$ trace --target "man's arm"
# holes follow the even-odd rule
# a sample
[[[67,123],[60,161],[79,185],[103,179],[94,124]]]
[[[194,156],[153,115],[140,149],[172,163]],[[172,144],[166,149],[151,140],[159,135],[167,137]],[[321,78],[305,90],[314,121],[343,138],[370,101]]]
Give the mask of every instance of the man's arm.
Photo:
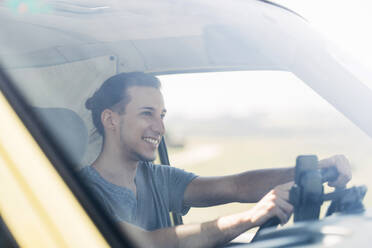
[[[242,233],[253,227],[258,226],[262,224],[275,215],[280,219],[282,224],[286,223],[292,212],[292,206],[288,203],[290,184],[286,184],[279,186],[272,190],[261,199],[256,206],[247,211],[229,216],[222,217],[216,220],[200,224],[183,225],[151,231],[146,231],[139,228],[123,222],[120,224],[124,231],[135,239],[141,247],[174,247],[178,248],[189,247],[213,247],[227,243]]]
[[[294,180],[294,167],[286,168],[268,169],[249,171],[234,175],[218,177],[199,177],[193,180],[188,186],[184,195],[184,203],[186,206],[199,207],[204,207],[222,204],[232,202],[240,202],[251,203],[256,202],[261,199],[264,195],[276,186]],[[335,182],[329,182],[330,186],[336,187],[344,185],[351,179],[351,173],[349,161],[342,155],[337,155],[319,161],[319,167],[323,168],[331,166],[335,166],[339,172],[339,176]]]
[[[240,202],[251,203],[256,202],[261,199],[264,195],[276,186],[293,180],[294,176],[294,168],[281,168],[279,169],[268,169],[249,171],[234,175],[215,177],[199,177],[193,180],[188,186],[184,195],[184,203],[186,206],[197,207],[204,207],[217,205],[232,202]]]

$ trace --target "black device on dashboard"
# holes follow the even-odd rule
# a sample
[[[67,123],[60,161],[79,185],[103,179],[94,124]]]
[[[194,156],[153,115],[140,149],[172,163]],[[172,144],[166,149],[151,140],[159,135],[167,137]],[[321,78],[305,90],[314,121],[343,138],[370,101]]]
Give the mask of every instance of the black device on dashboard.
[[[325,195],[323,183],[336,180],[338,176],[338,170],[334,167],[318,169],[318,158],[314,155],[302,155],[297,157],[296,161],[294,186],[291,187],[289,199],[294,208],[294,222],[313,220],[319,219],[320,209],[323,203],[331,200],[332,202],[327,211],[326,216],[330,215],[337,212],[346,214],[351,213],[364,212],[364,207],[362,202],[367,191],[366,186],[357,186],[346,189],[347,188],[336,188],[334,192],[326,194]],[[273,217],[261,226],[252,240],[252,242],[259,240],[261,240],[260,233],[265,228],[277,226],[280,222],[277,217]]]

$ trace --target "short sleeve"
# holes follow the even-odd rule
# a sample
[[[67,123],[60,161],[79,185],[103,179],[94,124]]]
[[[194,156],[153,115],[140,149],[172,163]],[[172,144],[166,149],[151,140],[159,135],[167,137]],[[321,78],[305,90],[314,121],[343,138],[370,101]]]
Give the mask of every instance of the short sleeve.
[[[198,176],[193,173],[187,172],[181,169],[164,165],[152,165],[151,166],[158,178],[163,178],[163,182],[157,182],[158,185],[163,188],[162,192],[167,199],[169,210],[180,214],[185,215],[188,211],[190,207],[187,207],[183,205],[184,194],[187,187],[191,181]]]
[[[181,169],[173,167],[170,167],[169,173],[169,177],[168,181],[169,185],[168,187],[169,191],[169,196],[170,210],[177,213],[184,215],[189,211],[190,207],[184,206],[183,204],[184,194],[187,187],[191,181],[197,177],[194,173],[187,172]]]

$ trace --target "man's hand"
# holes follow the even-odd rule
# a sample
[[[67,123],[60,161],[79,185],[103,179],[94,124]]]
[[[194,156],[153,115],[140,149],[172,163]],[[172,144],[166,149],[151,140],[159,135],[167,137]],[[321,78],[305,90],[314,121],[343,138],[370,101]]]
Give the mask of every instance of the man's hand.
[[[333,166],[336,168],[339,174],[338,178],[334,181],[330,182],[328,182],[328,185],[332,187],[344,187],[349,182],[352,177],[351,168],[350,164],[347,158],[343,155],[336,155],[329,158],[324,159],[319,161],[319,167],[321,168],[325,168]]]
[[[293,211],[293,206],[289,202],[289,191],[293,184],[293,181],[285,184],[279,185],[277,186],[268,193],[250,210],[251,218],[252,223],[256,226],[259,226],[265,223],[266,221],[275,216],[279,218],[282,225],[284,225],[289,219]]]

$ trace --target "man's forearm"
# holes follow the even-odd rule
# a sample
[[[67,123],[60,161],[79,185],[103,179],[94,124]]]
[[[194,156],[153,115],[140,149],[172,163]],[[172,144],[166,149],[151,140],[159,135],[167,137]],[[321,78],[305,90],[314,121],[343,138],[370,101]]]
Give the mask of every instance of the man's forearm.
[[[213,247],[227,243],[242,233],[255,226],[250,220],[252,214],[248,211],[246,212],[240,213],[233,215],[222,217],[214,221],[198,224],[194,224],[182,225],[174,227],[160,229],[153,231],[145,231],[126,223],[122,223],[121,225],[126,233],[135,238],[136,242],[142,247],[146,247],[163,248],[167,247],[171,248],[196,247]]]
[[[242,173],[235,175],[234,180],[236,187],[236,193],[237,201],[242,202],[248,202],[250,203],[259,201],[264,195],[276,186],[282,184],[289,182],[294,180],[294,167],[290,167],[286,168],[266,169],[250,171]]]

